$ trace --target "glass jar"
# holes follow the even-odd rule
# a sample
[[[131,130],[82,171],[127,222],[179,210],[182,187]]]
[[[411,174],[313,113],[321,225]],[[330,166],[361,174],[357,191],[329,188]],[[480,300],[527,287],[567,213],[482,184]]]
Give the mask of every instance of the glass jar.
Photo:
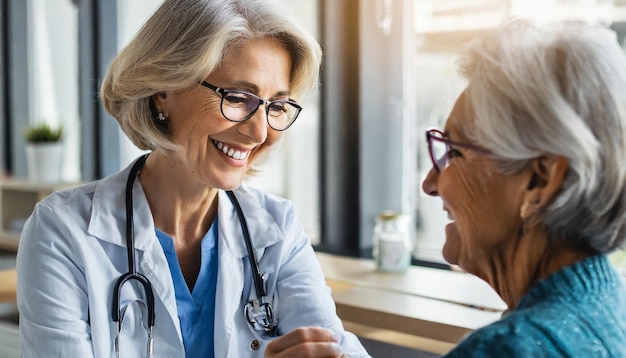
[[[373,256],[377,266],[377,270],[383,272],[403,272],[411,265],[412,239],[412,231],[411,229],[412,221],[409,215],[402,214],[391,211],[385,211],[377,215],[374,229],[373,244]]]

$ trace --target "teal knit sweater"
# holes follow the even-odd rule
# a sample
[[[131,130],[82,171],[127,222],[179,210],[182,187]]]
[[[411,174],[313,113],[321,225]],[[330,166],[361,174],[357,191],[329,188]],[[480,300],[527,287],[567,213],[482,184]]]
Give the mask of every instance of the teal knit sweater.
[[[477,330],[468,336],[456,347],[445,356],[449,358],[488,357],[611,357],[622,358],[626,357],[626,292],[622,279],[609,262],[607,256],[601,255],[586,259],[568,267],[564,268],[541,281],[523,296],[518,306],[503,316],[501,320]]]

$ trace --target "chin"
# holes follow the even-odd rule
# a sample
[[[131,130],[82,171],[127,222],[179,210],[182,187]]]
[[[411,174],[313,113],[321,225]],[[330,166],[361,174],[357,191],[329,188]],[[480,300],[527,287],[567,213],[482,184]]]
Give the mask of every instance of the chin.
[[[228,191],[230,190],[234,190],[238,188],[242,185],[243,180],[240,180],[240,178],[221,178],[223,179],[216,182],[215,181],[213,186],[212,184],[211,186],[217,189]]]
[[[237,184],[239,185],[227,186],[223,186],[222,188],[218,188],[225,191],[232,191],[238,189],[241,185],[241,183]]]
[[[459,233],[457,227],[455,223],[449,223],[445,228],[446,240],[443,247],[442,254],[445,260],[449,263],[454,265],[458,265],[459,259],[459,255],[461,251],[461,242]]]
[[[447,239],[442,250],[442,254],[444,259],[450,264],[454,265],[458,265],[459,260],[458,259],[458,247],[454,244],[450,243]]]

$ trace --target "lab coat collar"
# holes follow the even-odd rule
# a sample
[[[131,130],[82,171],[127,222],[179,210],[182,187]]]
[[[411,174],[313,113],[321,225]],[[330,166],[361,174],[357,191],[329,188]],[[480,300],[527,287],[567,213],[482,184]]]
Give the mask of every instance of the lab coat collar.
[[[101,240],[126,247],[126,208],[125,200],[126,184],[133,162],[125,169],[115,174],[97,182],[92,199],[92,211],[88,228],[88,232]],[[153,220],[145,194],[139,181],[135,180],[133,186],[133,202],[134,240],[135,248],[144,251],[149,250],[156,240]]]
[[[267,208],[263,205],[263,200],[258,191],[249,187],[243,185],[233,191],[242,209],[247,224],[253,248],[254,247],[257,260],[260,260],[265,248],[274,244],[284,239],[284,235],[278,226],[274,217],[269,213]],[[234,206],[227,195],[225,191],[219,190],[218,211],[219,235],[223,245],[219,248],[225,248],[230,251],[235,255],[242,258],[248,255],[242,231],[241,225]]]
[[[225,191],[219,191],[218,204],[219,246],[219,263],[217,287],[216,307],[221,307],[220,311],[216,311],[215,356],[224,357],[230,356],[229,349],[238,342],[233,342],[236,315],[244,313],[236,311],[240,308],[240,302],[231,298],[240,296],[243,289],[245,275],[243,261],[248,255],[239,219],[236,213],[235,208]],[[255,251],[256,258],[260,261],[267,247],[283,239],[284,235],[278,226],[275,218],[270,215],[270,210],[275,208],[268,208],[263,196],[260,192],[242,185],[241,187],[233,191],[241,207],[248,226],[251,241]]]
[[[102,240],[121,246],[126,246],[126,222],[125,199],[126,184],[133,162],[125,169],[100,181],[96,185],[92,202],[92,211],[88,231],[92,235]],[[275,219],[262,204],[264,201],[261,193],[244,184],[234,191],[246,219],[251,239],[259,260],[265,248],[282,240],[284,235],[278,226]],[[240,224],[234,207],[225,191],[219,190],[218,211],[219,234],[225,248],[240,258],[248,255]],[[135,180],[133,187],[133,209],[135,240],[135,248],[144,251],[149,250],[155,242],[155,228],[151,212],[143,189],[139,181]]]
[[[162,279],[170,276],[169,272],[166,273],[162,270],[168,270],[167,261],[156,236],[152,215],[146,197],[139,180],[135,180],[133,184],[133,212],[134,240],[136,263],[139,271],[144,273],[152,285],[155,293],[155,299],[160,299],[166,308],[169,316],[176,328],[179,340],[183,344],[177,312],[174,289],[172,280]],[[125,201],[126,185],[133,162],[125,169],[96,183],[92,200],[92,211],[87,230],[89,234],[94,236],[103,241],[122,246],[125,251],[126,243],[126,206]],[[138,256],[137,252],[142,250],[143,254]]]

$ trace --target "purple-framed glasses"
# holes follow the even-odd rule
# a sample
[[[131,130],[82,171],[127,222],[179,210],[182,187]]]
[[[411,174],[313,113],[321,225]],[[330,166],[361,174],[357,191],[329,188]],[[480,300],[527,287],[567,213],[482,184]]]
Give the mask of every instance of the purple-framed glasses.
[[[435,129],[430,129],[426,131],[426,137],[430,156],[435,170],[440,173],[449,163],[449,157],[450,145],[473,150],[485,154],[492,154],[489,150],[467,143],[462,143],[453,141],[446,138],[442,131]]]

